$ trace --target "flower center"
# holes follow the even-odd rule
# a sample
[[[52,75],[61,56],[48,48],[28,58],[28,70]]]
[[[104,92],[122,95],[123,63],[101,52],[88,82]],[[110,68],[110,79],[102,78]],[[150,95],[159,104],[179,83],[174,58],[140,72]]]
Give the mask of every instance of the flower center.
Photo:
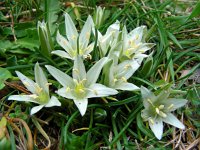
[[[166,118],[167,116],[165,112],[164,114],[164,110],[165,106],[163,105],[155,106],[151,100],[149,99],[146,100],[152,105],[152,106],[155,110],[156,114],[160,116],[161,117]]]
[[[164,107],[164,105],[160,105],[159,107],[155,107],[155,110],[158,115],[164,118],[168,117],[167,116],[163,111]]]
[[[76,96],[80,97],[84,97],[86,93],[86,89],[84,85],[84,84],[86,80],[87,79],[84,79],[78,82],[77,80],[74,80],[75,84],[74,93],[75,91]]]

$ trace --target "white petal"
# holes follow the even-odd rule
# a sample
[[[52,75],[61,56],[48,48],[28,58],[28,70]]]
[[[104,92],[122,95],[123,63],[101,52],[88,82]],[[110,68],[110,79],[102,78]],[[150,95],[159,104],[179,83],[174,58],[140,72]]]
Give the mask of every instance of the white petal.
[[[97,80],[101,71],[101,70],[106,63],[107,63],[108,59],[108,58],[105,57],[101,59],[92,66],[92,69],[91,67],[87,73],[87,86],[89,86],[95,83],[96,83]]]
[[[43,71],[39,65],[40,64],[36,63],[35,66],[34,70],[36,83],[41,87],[39,88],[43,88],[41,89],[45,90],[45,92],[49,94],[49,87],[48,82],[46,76],[45,76]]]
[[[18,101],[31,102],[39,104],[38,103],[38,102],[33,99],[35,98],[31,97],[31,95],[12,95],[8,97],[8,100],[14,100]]]
[[[93,22],[91,16],[88,16],[88,17],[81,31],[79,38],[79,42],[80,46],[79,44],[80,48],[78,49],[85,49],[87,46],[88,45],[91,33],[92,27]]]
[[[141,89],[140,87],[141,91],[143,100],[151,99],[151,101],[156,99],[156,97],[153,92],[152,92],[143,86],[141,86]]]
[[[32,115],[36,113],[41,110],[44,106],[45,105],[38,105],[40,106],[36,106],[31,109],[31,111],[30,115]]]
[[[67,58],[73,60],[75,58],[72,58],[69,54],[64,51],[60,50],[54,50],[56,51],[52,51],[51,53],[59,56],[63,58]]]
[[[117,83],[114,87],[116,89],[122,90],[131,91],[139,90],[140,88],[135,85],[131,83],[125,82],[121,82]]]
[[[123,50],[126,50],[128,47],[129,42],[128,37],[127,33],[128,35],[127,31],[126,26],[124,26],[122,32],[123,46]]]
[[[75,59],[73,69],[73,73],[72,73],[73,75],[73,79],[75,79],[79,81],[84,80],[82,79],[86,79],[86,75],[85,66],[84,66],[82,58],[79,56],[78,55]]]
[[[143,34],[143,32],[146,28],[146,26],[142,26],[138,27],[133,30],[128,34],[131,39],[132,40],[133,40],[137,43],[138,43],[142,40]]]
[[[82,55],[88,55],[92,50],[93,52],[94,45],[95,43],[94,42],[92,43],[87,47],[86,48],[85,50],[84,48],[84,54]]]
[[[58,31],[57,34],[56,39],[59,45],[66,50],[66,51],[70,56],[71,58],[73,55],[74,51],[71,46],[67,39],[65,39]]]
[[[76,29],[75,25],[72,20],[68,13],[65,13],[65,23],[66,33],[68,40],[69,40],[74,37],[77,38],[78,37],[78,33]]]
[[[75,104],[79,110],[82,116],[84,115],[87,109],[88,101],[88,99],[74,99],[74,102]]]
[[[70,89],[66,89],[69,87],[64,87],[60,89],[57,91],[57,94],[63,97],[70,99],[74,99],[75,98],[70,91]]]
[[[52,96],[48,103],[44,106],[46,107],[59,106],[61,106],[61,104],[59,100],[54,96]]]
[[[31,92],[35,94],[37,93],[38,86],[37,86],[35,82],[27,77],[21,73],[17,71],[16,72],[16,73],[20,79],[23,83],[26,88]]]
[[[87,98],[98,97],[105,97],[111,95],[115,95],[119,92],[114,89],[110,88],[109,88],[101,84],[93,84],[93,85],[88,88],[90,89],[88,94],[87,97]]]
[[[120,22],[117,20],[115,23],[110,25],[107,30],[106,34],[108,34],[114,31],[119,31],[120,27]]]
[[[129,79],[139,67],[140,66],[136,60],[128,60],[124,61],[118,65],[116,67],[116,73],[117,73],[116,77],[118,78],[125,77],[127,79]],[[127,66],[128,66],[129,66],[128,68]],[[127,68],[126,70],[126,66]]]
[[[156,138],[160,140],[162,138],[163,130],[163,123],[161,119],[160,118],[158,119],[153,120],[153,125],[149,120],[149,125],[151,129],[156,137]]]
[[[166,105],[171,106],[169,105],[173,104],[173,107],[169,110],[172,111],[173,111],[183,106],[187,103],[188,100],[184,99],[168,98],[170,99],[166,99],[168,100],[164,101],[164,105]]]
[[[74,85],[73,79],[69,76],[63,72],[58,69],[57,69],[54,67],[49,65],[45,65],[45,66],[49,72],[59,83],[65,87],[73,87]]]
[[[181,129],[185,129],[185,127],[182,122],[179,121],[172,113],[168,113],[166,118],[163,118],[163,120],[164,122],[176,127]]]

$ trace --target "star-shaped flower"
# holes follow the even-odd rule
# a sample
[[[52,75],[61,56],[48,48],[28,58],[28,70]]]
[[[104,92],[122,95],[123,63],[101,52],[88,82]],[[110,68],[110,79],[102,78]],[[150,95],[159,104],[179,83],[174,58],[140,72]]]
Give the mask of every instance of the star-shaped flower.
[[[39,104],[39,106],[36,106],[31,109],[31,113],[29,114],[33,115],[44,107],[61,106],[61,104],[55,96],[50,97],[49,91],[49,87],[50,83],[48,83],[47,79],[44,74],[38,63],[36,63],[35,66],[34,70],[35,76],[35,82],[27,77],[21,73],[17,71],[16,72],[17,75],[24,85],[32,94],[28,95],[13,95],[9,96],[8,100],[15,100],[20,101],[31,102]]]
[[[66,12],[65,17],[65,21],[66,33],[67,39],[60,34],[58,31],[57,35],[57,39],[56,37],[58,44],[66,51],[60,50],[56,50],[51,53],[55,54],[58,55],[58,56],[74,60],[77,55],[79,55],[85,57],[92,51],[94,46],[94,42],[90,44],[89,43],[91,32],[93,24],[94,24],[92,19],[89,15],[81,31],[80,36],[78,33],[74,23],[73,22],[70,16]]]
[[[63,72],[51,66],[47,65],[46,67],[51,75],[64,87],[60,89],[56,92],[61,96],[69,99],[73,99],[73,100],[75,104],[78,108],[82,116],[85,114],[87,108],[88,102],[88,98],[99,97],[103,97],[111,95],[114,95],[118,93],[117,91],[111,88],[109,88],[101,84],[97,83],[96,82],[98,78],[102,68],[107,61],[107,58],[105,57],[101,59],[92,66],[87,73],[81,57],[77,56],[75,59],[72,74],[73,78],[69,76]]]
[[[138,57],[143,58],[147,57],[147,55],[143,53],[150,49],[155,45],[151,43],[145,43],[144,38],[144,33],[146,30],[146,26],[141,26],[136,28],[129,33],[127,31],[126,27],[123,28],[122,35],[123,43],[121,56],[124,60],[124,57],[128,59],[137,59]]]
[[[144,120],[144,121],[148,121],[151,129],[156,137],[160,140],[162,138],[163,130],[163,122],[167,123],[181,129],[184,129],[185,127],[171,112],[183,106],[187,103],[187,99],[183,99],[169,98],[170,92],[169,90],[165,90],[160,93],[159,95],[155,96],[154,93],[153,93],[144,87],[142,85],[141,90],[141,91],[143,102],[145,109],[143,110],[141,115]]]
[[[132,83],[127,82],[127,81],[134,73],[139,67],[140,66],[136,60],[126,60],[119,64],[115,64],[113,59],[111,59],[106,65],[104,69],[104,83],[105,85],[114,89],[124,90],[131,91],[135,90],[139,90],[139,87],[138,87]]]

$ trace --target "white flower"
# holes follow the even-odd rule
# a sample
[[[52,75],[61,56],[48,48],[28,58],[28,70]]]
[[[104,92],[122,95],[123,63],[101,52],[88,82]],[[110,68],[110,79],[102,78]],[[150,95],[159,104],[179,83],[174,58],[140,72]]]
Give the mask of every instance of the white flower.
[[[36,63],[35,66],[34,70],[35,76],[35,82],[22,74],[21,72],[16,71],[16,73],[24,85],[32,94],[28,95],[13,95],[9,96],[8,100],[15,100],[20,101],[31,102],[39,104],[39,106],[36,106],[31,109],[31,113],[29,114],[33,115],[44,107],[61,106],[61,104],[55,96],[50,97],[49,91],[49,87],[50,83],[48,83],[47,79],[44,74],[38,63]]]
[[[103,36],[98,30],[98,45],[103,56],[105,56],[107,53],[110,47],[111,47],[111,49],[115,47],[117,43],[118,37],[120,26],[120,22],[117,20],[115,23],[109,26],[105,34]],[[94,30],[93,31],[94,33]]]
[[[101,59],[92,66],[86,74],[86,72],[85,67],[81,58],[79,56],[75,58],[72,75],[74,77],[72,78],[63,72],[51,66],[47,65],[46,67],[51,75],[64,87],[60,89],[56,92],[61,96],[69,99],[73,99],[73,100],[75,104],[78,108],[82,116],[85,114],[87,108],[88,102],[88,98],[97,97],[103,97],[111,95],[114,95],[118,93],[117,91],[111,88],[109,88],[101,84],[96,83],[102,68],[107,61],[107,57],[106,59],[105,57]]]
[[[105,74],[104,83],[105,85],[112,88],[122,90],[132,91],[135,90],[139,90],[139,87],[131,83],[127,82],[127,81],[139,67],[140,66],[136,60],[126,60],[119,64],[115,64],[113,60],[111,60],[105,65],[104,70],[104,76]]]
[[[92,19],[89,15],[81,31],[80,35],[79,35],[75,26],[70,16],[66,12],[65,17],[65,21],[66,33],[67,39],[62,36],[58,31],[57,36],[57,40],[58,44],[66,51],[60,50],[56,50],[51,53],[55,54],[58,55],[58,56],[74,60],[77,55],[79,55],[85,57],[92,51],[94,46],[94,42],[90,44],[89,43],[91,32],[93,24],[93,20]]]
[[[148,56],[145,54],[144,53],[148,50],[150,49],[155,45],[151,43],[146,43],[145,44],[143,35],[146,30],[146,26],[141,26],[136,28],[129,33],[127,32],[126,27],[124,27],[122,33],[123,43],[121,57],[125,57],[129,59],[137,59],[139,57],[141,59],[142,59]]]
[[[150,91],[144,87],[142,85],[141,90],[141,91],[143,102],[145,109],[143,110],[141,115],[144,120],[144,121],[148,121],[151,129],[156,137],[160,140],[162,138],[163,130],[163,122],[167,123],[181,129],[184,129],[185,127],[171,112],[183,106],[187,103],[187,100],[186,99],[182,99],[168,98],[170,93],[169,90],[165,90],[160,93],[160,94],[156,96]]]

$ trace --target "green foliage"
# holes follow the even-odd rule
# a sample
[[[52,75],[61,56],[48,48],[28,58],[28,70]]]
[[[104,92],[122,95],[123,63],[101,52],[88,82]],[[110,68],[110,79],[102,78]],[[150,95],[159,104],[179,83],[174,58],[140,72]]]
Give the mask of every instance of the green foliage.
[[[199,25],[200,3],[198,0],[190,1],[173,1],[169,0],[161,2],[157,0],[135,1],[134,2],[118,0],[108,0],[104,1],[100,0],[89,0],[68,2],[59,0],[20,0],[16,1],[6,1],[1,3],[0,22],[0,94],[2,97],[0,104],[1,117],[0,128],[5,122],[4,115],[7,121],[6,126],[8,137],[2,137],[0,141],[0,149],[9,149],[16,150],[19,146],[28,143],[19,135],[10,122],[13,118],[20,118],[26,121],[32,133],[36,138],[37,147],[34,149],[40,149],[50,144],[58,146],[58,144],[60,149],[85,149],[89,150],[100,149],[162,149],[176,149],[184,149],[180,146],[185,146],[185,148],[199,137],[200,121],[199,123],[200,112],[198,108],[200,107],[200,88],[198,80],[199,76],[195,73],[199,68],[200,57],[199,52],[200,47],[199,40]],[[57,81],[51,77],[43,65],[51,65],[71,76],[73,73],[73,60],[65,59],[50,54],[52,50],[63,50],[56,40],[56,35],[58,30],[66,38],[65,26],[63,12],[68,12],[72,19],[79,34],[88,15],[93,15],[96,6],[100,6],[105,7],[104,14],[102,22],[98,26],[98,30],[104,35],[111,24],[115,23],[116,19],[120,21],[120,30],[126,25],[128,32],[142,25],[146,25],[148,30],[144,37],[146,42],[157,44],[153,48],[144,54],[150,55],[144,59],[139,69],[128,80],[129,83],[133,83],[139,87],[142,85],[152,91],[157,95],[163,91],[170,85],[173,89],[170,97],[187,99],[188,102],[185,108],[182,108],[174,112],[179,119],[182,120],[188,130],[183,131],[183,132],[165,125],[162,141],[158,141],[153,134],[149,127],[149,122],[144,122],[141,116],[141,111],[143,107],[140,91],[121,91],[115,96],[103,98],[92,98],[89,102],[87,111],[84,117],[80,116],[72,100],[67,99],[60,96],[58,99],[62,103],[62,107],[45,108],[33,116],[29,115],[30,109],[35,104],[7,101],[8,97],[13,94],[24,95],[28,92],[17,78],[14,71],[18,70],[30,78],[34,80],[34,73],[33,68],[35,63],[39,62],[49,81],[52,85],[50,87],[50,93],[56,96],[55,91],[61,87]],[[95,41],[94,49],[91,53],[92,57],[88,57],[83,61],[87,71],[98,61],[101,56],[97,39],[93,33],[90,38],[90,42]],[[37,25],[39,20],[44,21],[47,25],[47,40],[42,39],[41,28],[39,35]],[[20,133],[26,137],[26,132],[19,122],[15,124],[20,130]],[[99,78],[98,82],[102,83],[106,79]],[[110,52],[111,46],[107,48]],[[101,73],[100,78],[105,74]],[[4,85],[5,80],[8,84]],[[108,66],[106,70],[111,69]],[[174,144],[169,142],[173,140]],[[186,139],[178,137],[186,137]]]
[[[12,77],[11,73],[5,68],[0,67],[0,90],[4,88],[5,84],[4,85],[4,81]]]

